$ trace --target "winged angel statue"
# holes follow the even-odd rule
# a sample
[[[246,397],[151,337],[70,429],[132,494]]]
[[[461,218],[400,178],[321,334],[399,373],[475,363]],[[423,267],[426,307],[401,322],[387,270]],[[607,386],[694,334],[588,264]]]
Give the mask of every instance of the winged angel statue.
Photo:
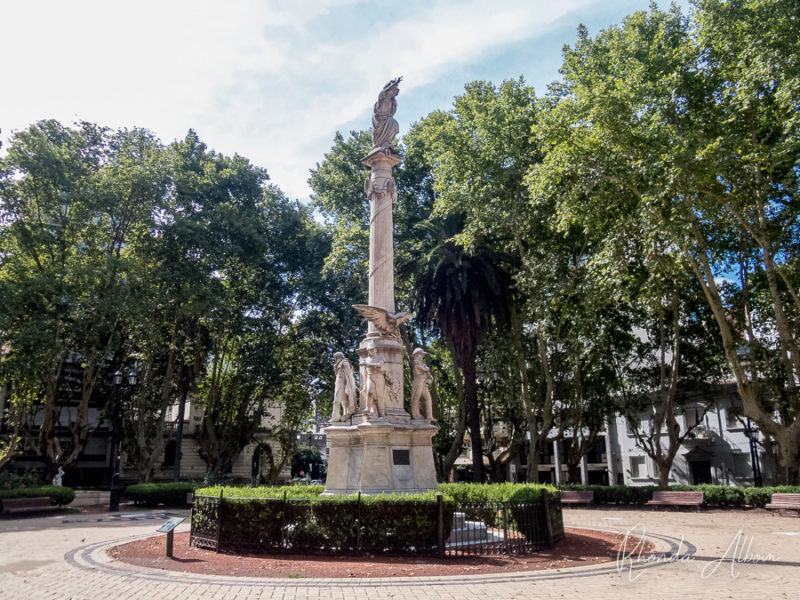
[[[352,306],[370,322],[374,324],[375,328],[384,336],[388,337],[402,343],[399,328],[401,324],[411,319],[413,314],[405,312],[391,312],[380,307],[358,304]]]

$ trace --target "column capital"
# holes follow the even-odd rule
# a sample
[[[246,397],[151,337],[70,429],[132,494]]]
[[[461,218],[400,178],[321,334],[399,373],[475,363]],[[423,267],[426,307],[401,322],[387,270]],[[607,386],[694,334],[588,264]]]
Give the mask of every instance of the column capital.
[[[361,163],[371,168],[381,163],[389,163],[390,168],[401,163],[403,159],[397,154],[386,149],[376,148],[361,159]]]

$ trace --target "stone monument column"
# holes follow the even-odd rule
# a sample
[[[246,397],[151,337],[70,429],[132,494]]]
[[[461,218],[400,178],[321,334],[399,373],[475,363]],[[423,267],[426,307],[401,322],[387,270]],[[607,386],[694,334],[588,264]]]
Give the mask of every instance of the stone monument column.
[[[399,322],[410,315],[395,313],[393,242],[393,206],[397,199],[395,182],[392,176],[392,168],[401,162],[401,158],[390,148],[376,148],[361,160],[364,164],[370,167],[371,173],[365,184],[365,192],[370,205],[370,240],[368,290],[368,306],[355,306],[368,320],[368,332],[358,351],[362,363],[367,359],[370,349],[374,347],[384,360],[384,370],[386,378],[385,413],[379,416],[385,420],[397,423],[409,423],[410,417],[403,407],[404,389],[403,362],[405,351],[399,332]],[[363,405],[367,406],[367,399],[363,398]]]
[[[394,288],[393,235],[393,205],[396,201],[395,183],[392,174],[392,168],[401,162],[401,158],[393,153],[385,152],[376,152],[368,155],[361,161],[372,170],[365,186],[365,191],[370,204],[369,288],[368,297],[369,305],[379,307],[393,313],[395,309]],[[375,326],[370,322],[369,332],[376,331]]]
[[[432,415],[412,417],[404,408],[404,358],[406,353],[399,327],[412,316],[403,312],[395,312],[393,242],[393,206],[398,196],[391,169],[403,160],[392,145],[399,128],[394,118],[400,77],[387,83],[379,94],[372,116],[372,149],[361,161],[371,169],[365,184],[365,194],[370,205],[370,237],[367,305],[352,305],[368,322],[367,334],[358,347],[360,392],[358,410],[341,417],[335,408],[336,423],[325,429],[330,448],[325,494],[399,492],[416,492],[435,489],[436,483],[431,440],[438,429],[431,423]],[[338,390],[348,390],[347,379],[342,378]]]

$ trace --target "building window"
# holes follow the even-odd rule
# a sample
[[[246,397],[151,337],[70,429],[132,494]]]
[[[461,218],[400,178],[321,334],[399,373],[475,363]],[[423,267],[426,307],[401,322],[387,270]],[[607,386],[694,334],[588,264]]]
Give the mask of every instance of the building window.
[[[642,456],[630,456],[630,467],[631,477],[634,479],[645,478],[647,477],[646,464],[646,457]]]
[[[744,429],[744,425],[738,417],[739,417],[736,410],[732,408],[728,408],[725,410],[726,416],[726,428],[729,430],[740,430]]]
[[[699,425],[702,421],[702,409],[695,407],[685,408],[685,417],[686,425],[687,429]]]
[[[748,454],[742,453],[733,455],[733,473],[734,477],[744,480],[753,479],[753,472],[751,462],[751,456]]]

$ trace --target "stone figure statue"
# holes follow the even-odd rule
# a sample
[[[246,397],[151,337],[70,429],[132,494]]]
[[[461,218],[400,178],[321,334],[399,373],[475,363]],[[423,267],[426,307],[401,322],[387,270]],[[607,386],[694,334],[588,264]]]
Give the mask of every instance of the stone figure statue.
[[[60,465],[57,471],[52,480],[52,486],[63,486],[63,480],[64,470]]]
[[[384,370],[385,361],[377,352],[376,348],[373,347],[369,349],[369,355],[364,362],[367,371],[366,394],[366,409],[369,415],[383,417],[385,410],[385,404],[386,384]]]
[[[402,343],[399,326],[406,321],[413,318],[413,314],[405,312],[392,312],[380,307],[358,304],[353,305],[353,307],[370,322],[374,325],[377,330],[384,336],[395,340]]]
[[[428,354],[420,348],[416,348],[413,352],[412,357],[412,374],[413,378],[412,382],[411,399],[411,416],[416,419],[421,418],[419,402],[422,398],[425,403],[425,417],[430,420],[433,420],[432,402],[429,387],[433,380],[430,370],[424,362],[424,356]]]
[[[374,106],[372,122],[373,151],[377,149],[388,151],[393,154],[397,154],[392,143],[399,130],[399,125],[393,117],[396,111],[397,105],[395,98],[399,92],[398,85],[403,77],[399,77],[387,83],[379,94],[378,99]]]
[[[334,353],[334,362],[335,382],[333,411],[331,419],[332,422],[341,422],[353,415],[356,411],[356,388],[354,375],[352,366],[348,359],[340,352]]]

